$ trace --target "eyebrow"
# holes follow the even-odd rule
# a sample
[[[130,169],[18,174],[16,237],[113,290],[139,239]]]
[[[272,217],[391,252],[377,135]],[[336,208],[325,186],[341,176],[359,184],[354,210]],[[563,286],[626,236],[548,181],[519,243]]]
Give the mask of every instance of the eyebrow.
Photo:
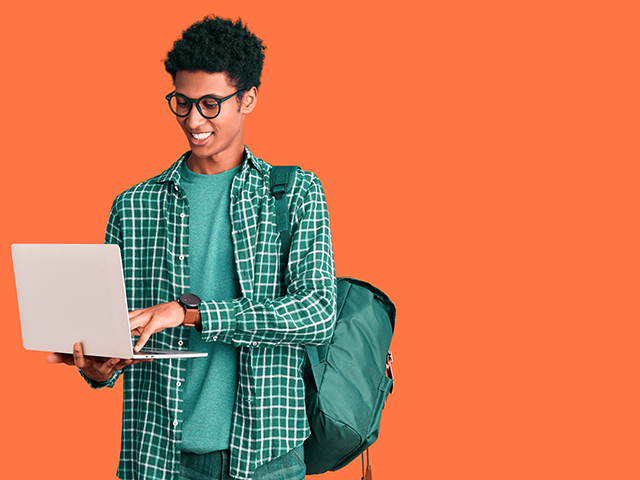
[[[180,93],[179,94],[184,96],[191,100],[198,100],[204,97],[209,96],[213,97],[218,100],[225,97],[225,95],[220,95],[216,93],[209,93],[196,98],[193,98],[188,96],[184,93],[180,92],[176,90],[175,94],[176,93]]]

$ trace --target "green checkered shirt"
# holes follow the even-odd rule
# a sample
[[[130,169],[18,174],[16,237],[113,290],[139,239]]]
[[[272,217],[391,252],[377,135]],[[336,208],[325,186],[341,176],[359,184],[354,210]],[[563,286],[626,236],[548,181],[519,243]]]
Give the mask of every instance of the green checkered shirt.
[[[240,479],[249,479],[257,467],[301,445],[309,433],[305,409],[302,370],[305,357],[304,344],[325,344],[332,336],[335,318],[336,284],[328,212],[321,184],[313,173],[299,170],[288,198],[293,232],[288,263],[284,257],[276,229],[275,204],[269,189],[270,165],[255,157],[246,147],[245,160],[232,185],[230,209],[234,255],[243,297],[230,301],[203,301],[200,308],[203,325],[202,339],[229,343],[239,348],[239,381],[233,415],[230,444],[231,458],[230,475]],[[122,193],[114,201],[107,228],[105,243],[118,244],[121,249],[129,308],[135,310],[174,300],[189,289],[189,204],[180,186],[180,166],[187,157],[186,153],[165,172]],[[178,479],[181,449],[183,394],[186,359],[151,361],[127,367],[123,370],[124,390],[121,455],[117,474],[120,479]],[[188,350],[189,327],[177,327],[153,334],[146,348]],[[119,374],[104,383],[88,382],[94,387],[113,386]]]

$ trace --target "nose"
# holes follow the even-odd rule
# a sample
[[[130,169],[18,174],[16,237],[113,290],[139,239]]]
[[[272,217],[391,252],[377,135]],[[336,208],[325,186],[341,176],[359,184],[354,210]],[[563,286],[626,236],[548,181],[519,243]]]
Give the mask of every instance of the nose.
[[[196,107],[196,105],[192,105],[192,107],[186,119],[186,126],[190,129],[194,130],[207,121],[200,113]]]

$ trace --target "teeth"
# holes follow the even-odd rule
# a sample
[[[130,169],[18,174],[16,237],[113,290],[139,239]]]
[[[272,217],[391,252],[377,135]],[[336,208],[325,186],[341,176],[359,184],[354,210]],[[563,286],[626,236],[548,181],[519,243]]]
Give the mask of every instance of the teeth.
[[[198,140],[203,140],[210,136],[212,133],[213,132],[209,132],[205,133],[191,133],[194,138]]]

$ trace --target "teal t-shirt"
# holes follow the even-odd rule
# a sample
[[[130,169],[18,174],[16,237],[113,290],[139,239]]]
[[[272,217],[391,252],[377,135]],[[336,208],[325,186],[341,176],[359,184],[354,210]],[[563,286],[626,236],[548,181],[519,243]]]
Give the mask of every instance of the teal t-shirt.
[[[233,179],[240,170],[240,166],[215,175],[198,174],[191,172],[184,161],[181,171],[181,184],[186,194],[190,206],[189,223],[189,243],[190,291],[204,300],[231,300],[242,296],[235,266],[231,234],[230,205],[230,192]],[[237,348],[221,342],[205,342],[194,328],[190,330],[189,350],[209,353],[207,357],[188,360],[184,393],[182,450],[201,454],[229,448],[229,443],[232,413],[236,394],[238,378],[237,372],[238,358]]]

